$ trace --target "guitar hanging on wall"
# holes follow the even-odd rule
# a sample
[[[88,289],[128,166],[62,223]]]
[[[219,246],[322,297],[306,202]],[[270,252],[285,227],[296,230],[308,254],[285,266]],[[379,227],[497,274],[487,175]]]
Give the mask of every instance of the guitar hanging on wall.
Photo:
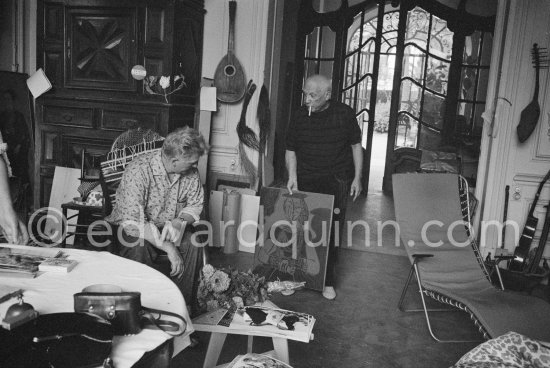
[[[540,114],[540,108],[538,100],[539,92],[539,70],[542,68],[548,68],[548,55],[545,48],[542,49],[535,43],[531,52],[532,56],[532,62],[535,68],[536,73],[535,82],[535,88],[532,101],[522,110],[520,117],[520,121],[517,127],[517,132],[518,138],[521,143],[525,142],[533,132],[537,124]]]
[[[227,53],[220,61],[216,69],[214,77],[214,85],[217,90],[217,99],[222,102],[229,103],[234,103],[240,101],[243,97],[246,91],[246,81],[243,68],[235,55],[234,46],[234,34],[236,10],[236,1],[229,1],[229,24],[228,47]]]
[[[538,218],[533,214],[542,190],[545,184],[550,177],[550,170],[548,172],[539,185],[528,215],[526,221],[525,225],[517,246],[514,252],[514,259],[510,260],[508,267],[509,270],[516,271],[523,271],[525,262],[529,253],[538,222]]]

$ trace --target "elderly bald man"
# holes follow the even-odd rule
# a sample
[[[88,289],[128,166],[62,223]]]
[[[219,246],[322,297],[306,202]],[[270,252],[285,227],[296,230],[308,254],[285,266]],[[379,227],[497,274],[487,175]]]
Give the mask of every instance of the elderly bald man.
[[[322,75],[313,75],[306,80],[304,88],[305,105],[299,109],[290,125],[287,135],[285,159],[289,177],[287,187],[290,193],[296,190],[334,195],[335,200],[334,205],[335,210],[333,215],[334,223],[339,222],[340,238],[342,239],[343,222],[345,216],[348,193],[355,200],[362,190],[361,180],[363,155],[361,144],[361,132],[353,109],[342,103],[331,99],[331,80]],[[334,287],[335,278],[334,269],[338,254],[334,240],[334,224],[330,239],[325,284],[323,296],[328,299],[333,299],[337,296]]]

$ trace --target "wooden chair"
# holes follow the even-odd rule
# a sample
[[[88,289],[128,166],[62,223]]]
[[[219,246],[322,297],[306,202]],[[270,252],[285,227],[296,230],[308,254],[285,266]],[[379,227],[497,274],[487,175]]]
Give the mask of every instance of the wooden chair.
[[[104,218],[107,214],[105,211],[104,206],[87,203],[86,199],[92,190],[100,185],[99,178],[97,174],[93,177],[87,175],[86,167],[86,163],[91,156],[84,147],[81,152],[81,170],[80,177],[81,183],[77,190],[80,194],[81,201],[77,201],[77,197],[72,201],[61,204],[63,218],[67,219],[67,226],[71,227],[73,231],[68,231],[62,239],[61,247],[65,248],[69,237],[74,237],[73,243],[76,244],[80,241],[85,241],[90,225],[96,221]],[[100,155],[93,155],[94,160],[100,160]],[[68,221],[74,218],[76,218],[74,223]],[[75,213],[69,217],[69,211]]]
[[[91,224],[97,220],[101,220],[111,213],[115,198],[115,194],[126,165],[137,156],[155,149],[160,149],[164,138],[157,133],[149,129],[136,128],[125,131],[112,143],[111,150],[103,157],[99,174],[99,178],[95,180],[86,178],[84,168],[85,156],[86,152],[82,151],[83,161],[81,176],[83,183],[79,189],[82,195],[83,186],[94,187],[100,184],[102,189],[104,198],[102,206],[94,206],[83,203],[69,202],[62,204],[62,213],[66,219],[69,210],[78,211],[76,215],[70,217],[78,216],[78,222],[73,225],[74,230],[67,233],[61,244],[62,248],[66,246],[66,239],[71,236],[75,236],[75,242],[77,237],[86,237]],[[116,253],[116,244],[110,244],[106,250]],[[105,230],[102,225],[98,225],[98,228],[94,228],[99,234]]]
[[[123,133],[114,141],[110,151],[106,156],[105,160],[101,162],[100,179],[104,195],[104,211],[106,215],[110,214],[113,206],[116,201],[116,192],[125,169],[128,164],[135,158],[141,155],[155,150],[159,150],[162,146],[164,138],[157,133],[149,129],[135,128],[137,129],[131,129]]]

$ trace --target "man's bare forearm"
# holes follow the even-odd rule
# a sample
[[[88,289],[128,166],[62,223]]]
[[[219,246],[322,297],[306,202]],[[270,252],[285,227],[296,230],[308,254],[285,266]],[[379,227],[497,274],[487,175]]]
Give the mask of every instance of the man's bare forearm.
[[[286,150],[285,156],[286,166],[288,171],[289,179],[293,179],[296,180],[297,176],[297,161],[295,152],[293,151]]]

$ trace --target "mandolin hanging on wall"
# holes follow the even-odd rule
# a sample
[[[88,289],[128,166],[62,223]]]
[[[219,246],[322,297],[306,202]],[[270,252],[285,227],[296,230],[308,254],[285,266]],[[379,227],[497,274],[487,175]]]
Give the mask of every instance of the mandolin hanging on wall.
[[[216,69],[214,77],[214,85],[217,90],[217,99],[222,102],[229,103],[234,103],[240,101],[243,97],[246,91],[246,81],[243,68],[239,61],[235,55],[235,44],[234,40],[235,28],[236,6],[236,1],[229,1],[229,24],[228,47],[227,53],[220,61]]]
[[[520,121],[517,127],[517,132],[518,138],[521,143],[525,142],[533,132],[537,124],[540,114],[540,106],[538,101],[539,91],[539,70],[542,68],[548,68],[548,55],[546,49],[542,49],[535,43],[531,51],[532,57],[532,62],[535,68],[536,75],[535,80],[535,88],[532,101],[522,110],[520,117]]]

